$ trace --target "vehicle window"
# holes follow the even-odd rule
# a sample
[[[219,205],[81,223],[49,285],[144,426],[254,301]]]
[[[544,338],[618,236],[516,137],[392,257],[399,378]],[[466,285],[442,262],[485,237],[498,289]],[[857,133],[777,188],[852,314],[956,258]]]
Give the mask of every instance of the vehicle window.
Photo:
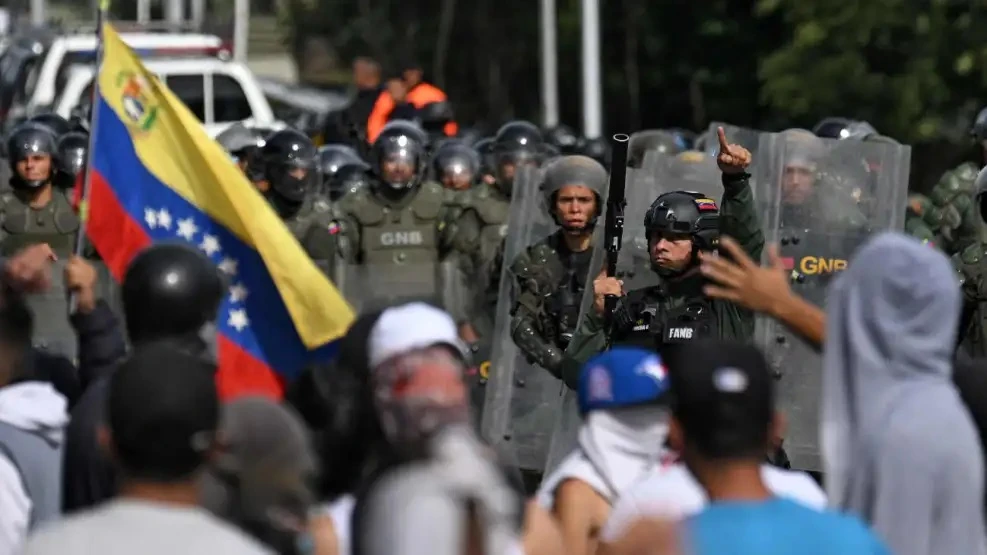
[[[88,63],[95,64],[95,56],[93,52],[85,51],[71,51],[66,52],[57,70],[55,78],[55,91],[61,91],[67,85],[69,76],[70,68],[75,64],[84,64]]]
[[[226,75],[213,74],[214,116],[214,121],[223,122],[242,121],[253,116],[252,110],[248,100],[240,84],[234,79]]]
[[[200,121],[205,122],[205,102],[204,79],[203,75],[168,75],[165,80],[167,86],[190,110]]]

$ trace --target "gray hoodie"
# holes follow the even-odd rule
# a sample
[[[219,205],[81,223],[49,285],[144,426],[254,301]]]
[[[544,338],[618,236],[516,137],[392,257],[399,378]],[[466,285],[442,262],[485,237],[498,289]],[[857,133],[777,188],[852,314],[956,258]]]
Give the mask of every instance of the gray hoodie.
[[[829,501],[838,508],[861,516],[884,539],[896,555],[987,554],[983,515],[984,464],[975,428],[951,380],[952,360],[961,300],[952,268],[945,255],[902,234],[885,233],[872,238],[855,255],[845,273],[831,287],[827,308],[827,333],[825,345],[821,429],[822,445]]]

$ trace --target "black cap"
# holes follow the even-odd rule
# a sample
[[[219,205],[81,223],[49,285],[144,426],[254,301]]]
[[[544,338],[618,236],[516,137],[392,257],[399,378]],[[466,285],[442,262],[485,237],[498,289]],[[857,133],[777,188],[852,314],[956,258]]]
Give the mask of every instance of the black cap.
[[[207,452],[212,447],[219,421],[219,402],[215,379],[215,366],[183,351],[168,340],[144,344],[136,347],[131,355],[112,375],[109,388],[107,419],[113,442],[114,458],[130,478],[164,482],[186,480],[206,462]]]
[[[754,346],[734,341],[704,340],[684,344],[666,359],[670,375],[674,417],[682,427],[686,442],[704,456],[715,458],[729,458],[749,456],[762,456],[768,445],[768,435],[774,412],[774,382],[764,355]]]

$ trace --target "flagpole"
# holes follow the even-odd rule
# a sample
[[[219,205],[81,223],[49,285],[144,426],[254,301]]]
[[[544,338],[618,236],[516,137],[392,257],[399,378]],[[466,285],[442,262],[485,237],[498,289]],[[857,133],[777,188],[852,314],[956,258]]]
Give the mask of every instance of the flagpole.
[[[83,256],[86,250],[87,238],[87,224],[89,220],[89,200],[91,189],[91,170],[93,162],[94,141],[99,123],[97,106],[99,94],[98,87],[103,59],[103,26],[109,19],[110,0],[100,0],[96,20],[96,65],[91,89],[90,108],[89,114],[90,120],[86,163],[84,167],[83,185],[82,192],[78,208],[78,214],[80,225],[77,234],[73,253],[78,256]],[[74,293],[69,298],[69,315],[74,314],[77,309],[77,299]]]

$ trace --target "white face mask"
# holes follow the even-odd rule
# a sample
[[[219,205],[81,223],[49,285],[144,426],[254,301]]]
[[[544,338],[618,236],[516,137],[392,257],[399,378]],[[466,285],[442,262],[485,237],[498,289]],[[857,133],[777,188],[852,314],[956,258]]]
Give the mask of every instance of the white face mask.
[[[633,483],[645,472],[657,464],[665,450],[664,445],[668,435],[670,414],[667,408],[651,405],[604,411],[595,411],[588,414],[579,433],[578,443],[580,448],[609,489],[609,498],[612,502],[625,488]]]

